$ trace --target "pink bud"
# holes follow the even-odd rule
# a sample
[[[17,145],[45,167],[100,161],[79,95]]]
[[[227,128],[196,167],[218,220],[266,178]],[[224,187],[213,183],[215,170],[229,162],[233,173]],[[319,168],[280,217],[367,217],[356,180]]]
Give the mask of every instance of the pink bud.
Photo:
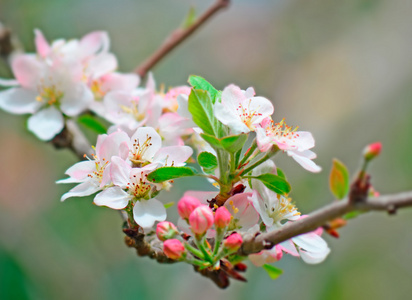
[[[229,236],[229,237],[225,239],[223,243],[225,248],[231,251],[235,251],[239,249],[242,244],[243,240],[241,235],[237,233],[234,233]]]
[[[230,213],[227,209],[227,208],[223,206],[221,207],[220,207],[216,210],[214,218],[215,218],[214,222],[216,229],[221,229],[226,228],[229,224],[231,220],[231,216],[232,217]]]
[[[382,145],[380,142],[376,142],[376,143],[369,144],[369,145],[365,147],[363,154],[365,159],[368,160],[370,160],[374,158],[379,155],[382,149]]]
[[[164,241],[168,239],[172,239],[177,233],[178,235],[178,231],[176,227],[173,223],[166,221],[164,221],[157,224],[156,233],[157,237],[162,241]]]
[[[201,235],[202,235],[210,228],[211,228],[214,222],[214,219],[212,210],[206,205],[201,205],[193,210],[189,217],[189,222],[191,226],[191,231],[196,234]]]
[[[178,211],[179,214],[182,218],[187,220],[192,212],[195,208],[201,205],[200,201],[197,199],[193,197],[189,196],[183,196],[178,203],[177,207]]]
[[[171,259],[179,259],[184,255],[186,251],[184,246],[179,240],[175,239],[170,239],[163,242],[163,250],[165,254],[165,255]]]

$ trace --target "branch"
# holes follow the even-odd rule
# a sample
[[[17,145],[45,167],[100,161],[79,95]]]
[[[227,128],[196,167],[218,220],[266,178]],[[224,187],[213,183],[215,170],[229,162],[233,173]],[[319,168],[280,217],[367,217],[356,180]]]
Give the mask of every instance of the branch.
[[[239,255],[246,255],[259,252],[264,249],[270,249],[275,245],[287,240],[298,235],[310,232],[324,225],[331,220],[344,215],[349,212],[356,211],[366,212],[369,211],[386,211],[390,214],[394,214],[398,208],[408,207],[412,206],[412,191],[405,192],[391,195],[386,195],[354,202],[347,198],[343,200],[335,202],[317,210],[310,214],[306,217],[289,223],[278,230],[247,238],[238,252]]]
[[[197,30],[200,27],[210,18],[216,13],[230,4],[230,0],[216,0],[214,4],[205,12],[191,25],[187,28],[180,28],[173,31],[160,47],[160,48],[136,68],[135,71],[138,74],[143,78],[147,73],[151,69],[165,56]]]

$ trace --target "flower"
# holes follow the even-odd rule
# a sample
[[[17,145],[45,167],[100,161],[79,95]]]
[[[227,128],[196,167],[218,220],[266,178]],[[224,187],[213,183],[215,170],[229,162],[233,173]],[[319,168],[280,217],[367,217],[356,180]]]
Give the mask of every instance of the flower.
[[[297,128],[293,129],[289,126],[285,124],[284,120],[278,123],[274,123],[272,119],[269,117],[263,120],[256,129],[256,139],[260,151],[265,152],[269,150],[275,144],[279,149],[284,151],[296,161],[305,169],[312,172],[318,172],[322,169],[311,160],[316,158],[316,154],[308,149],[314,148],[315,143],[312,135],[310,132],[300,131],[296,131]]]
[[[194,209],[201,205],[201,204],[197,198],[189,196],[183,196],[179,201],[177,205],[177,209],[179,214],[182,219],[188,220],[190,215]]]
[[[172,238],[179,233],[176,227],[173,223],[167,221],[163,221],[163,222],[158,223],[156,229],[156,234],[159,239],[159,240],[164,241]]]
[[[218,229],[225,229],[229,224],[231,220],[232,216],[230,212],[228,211],[226,207],[220,207],[216,209],[214,219],[215,228]]]
[[[240,247],[241,246],[243,241],[242,236],[238,233],[233,233],[223,241],[223,244],[225,248],[231,252],[237,251]]]
[[[68,169],[65,174],[69,175],[69,178],[57,181],[57,183],[79,183],[79,184],[61,197],[61,201],[71,197],[78,197],[90,195],[102,189],[111,183],[110,172],[111,163],[114,156],[125,159],[128,154],[128,149],[127,145],[128,137],[124,132],[115,132],[109,135],[99,135],[95,149],[95,155],[90,159],[77,163]]]
[[[274,110],[272,103],[267,99],[263,97],[254,97],[255,93],[254,88],[249,88],[245,91],[242,91],[238,86],[230,85],[223,90],[221,98],[221,102],[216,101],[214,108],[214,114],[218,120],[229,127],[233,134],[246,133],[255,130],[257,125],[265,118],[273,114]]]

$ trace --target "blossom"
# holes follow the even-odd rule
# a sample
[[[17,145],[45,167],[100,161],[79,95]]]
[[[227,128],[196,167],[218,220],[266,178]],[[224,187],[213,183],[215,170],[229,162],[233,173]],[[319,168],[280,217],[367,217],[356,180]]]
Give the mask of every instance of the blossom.
[[[68,66],[61,64],[50,66],[34,55],[30,54],[17,55],[13,60],[11,66],[19,86],[8,89],[0,92],[0,108],[8,112],[16,114],[33,114],[28,120],[28,129],[34,133],[40,140],[50,140],[64,128],[64,118],[63,114],[70,117],[76,116],[85,110],[94,97],[87,85],[82,80],[82,68],[78,65]]]
[[[94,202],[96,205],[109,207],[115,209],[123,209],[131,202],[133,206],[133,217],[137,224],[144,228],[149,228],[153,226],[156,221],[160,222],[166,220],[166,210],[161,202],[152,196],[162,187],[157,184],[154,184],[148,181],[146,176],[155,169],[158,165],[150,164],[140,168],[133,168],[120,157],[113,157],[110,171],[112,180],[114,186],[109,187],[95,197]]]
[[[127,144],[128,136],[123,132],[116,132],[109,135],[99,135],[95,149],[95,153],[92,158],[75,164],[66,171],[66,174],[71,177],[57,181],[57,183],[79,183],[79,184],[61,197],[61,202],[70,197],[78,197],[90,195],[102,189],[111,183],[110,172],[112,157],[114,156],[125,159],[128,154],[128,149]]]
[[[199,206],[193,210],[189,217],[189,222],[191,227],[191,231],[196,234],[201,235],[205,234],[207,230],[211,228],[213,226],[214,222],[214,216],[212,210],[206,205],[202,205],[200,206]]]
[[[216,101],[214,108],[214,113],[217,119],[231,129],[233,134],[246,133],[255,130],[257,125],[265,118],[273,114],[274,110],[272,103],[267,99],[263,97],[254,97],[255,93],[254,88],[249,88],[245,91],[242,91],[238,86],[230,85],[223,90],[221,98],[221,102]]]
[[[166,256],[171,259],[179,259],[185,256],[186,252],[184,245],[179,240],[175,239],[169,239],[163,242],[163,250]]]
[[[256,139],[260,151],[265,152],[269,150],[275,144],[279,149],[284,151],[296,161],[305,169],[312,172],[318,172],[322,169],[312,161],[317,155],[309,149],[313,148],[315,144],[313,136],[310,132],[300,131],[296,131],[297,128],[293,129],[289,126],[285,124],[284,120],[278,123],[274,123],[272,119],[269,117],[263,120],[256,129]]]

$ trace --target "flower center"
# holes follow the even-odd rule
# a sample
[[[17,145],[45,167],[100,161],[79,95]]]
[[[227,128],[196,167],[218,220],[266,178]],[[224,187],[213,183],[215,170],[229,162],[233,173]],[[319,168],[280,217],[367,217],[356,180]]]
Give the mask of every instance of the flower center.
[[[142,171],[139,178],[135,175],[131,178],[133,182],[129,182],[127,185],[128,192],[132,195],[138,199],[145,198],[148,196],[151,190],[151,186],[146,179],[147,175],[146,173]]]
[[[94,161],[96,170],[89,174],[87,176],[90,178],[98,180],[99,183],[103,182],[102,181],[104,171],[106,168],[109,162],[104,158],[101,160],[100,161],[94,153],[92,156]],[[93,161],[86,155],[84,155],[84,157],[91,161]]]
[[[138,98],[134,98],[136,99],[132,99],[131,103],[129,106],[123,105],[119,105],[122,111],[133,116],[137,121],[142,121],[146,117],[145,113],[143,113],[139,112],[138,105]]]
[[[143,158],[143,157],[148,150],[152,145],[151,141],[151,137],[147,135],[146,139],[142,144],[139,139],[135,139],[133,145],[132,144],[131,156],[133,156],[129,159],[134,163],[137,164],[146,162]]]
[[[269,216],[273,219],[275,223],[279,222],[283,220],[288,219],[292,217],[299,216],[301,213],[297,211],[297,209],[295,205],[291,203],[291,199],[278,195],[277,194],[277,199],[270,208],[265,202],[265,206]]]
[[[106,93],[107,92],[102,89],[102,81],[97,79],[98,80],[93,80],[90,85],[90,88],[93,94],[94,94],[95,100],[99,100],[98,101],[102,100]]]
[[[241,103],[236,110],[241,120],[250,130],[254,130],[255,128],[255,126],[253,126],[254,122],[254,121],[257,117],[262,116],[262,114],[257,112],[257,110],[253,111],[250,110],[250,104],[252,100],[250,98],[247,107],[244,107]]]
[[[283,119],[278,123],[274,123],[272,120],[269,124],[266,129],[266,134],[269,136],[273,136],[280,139],[287,139],[291,140],[299,137],[299,134],[295,131],[297,131],[298,127],[292,128],[292,126],[288,126],[285,122],[285,119]]]
[[[63,96],[63,92],[59,91],[57,88],[54,84],[48,85],[43,84],[45,83],[41,83],[38,88],[38,95],[36,98],[37,101],[46,103],[49,105],[58,104],[60,100]]]

